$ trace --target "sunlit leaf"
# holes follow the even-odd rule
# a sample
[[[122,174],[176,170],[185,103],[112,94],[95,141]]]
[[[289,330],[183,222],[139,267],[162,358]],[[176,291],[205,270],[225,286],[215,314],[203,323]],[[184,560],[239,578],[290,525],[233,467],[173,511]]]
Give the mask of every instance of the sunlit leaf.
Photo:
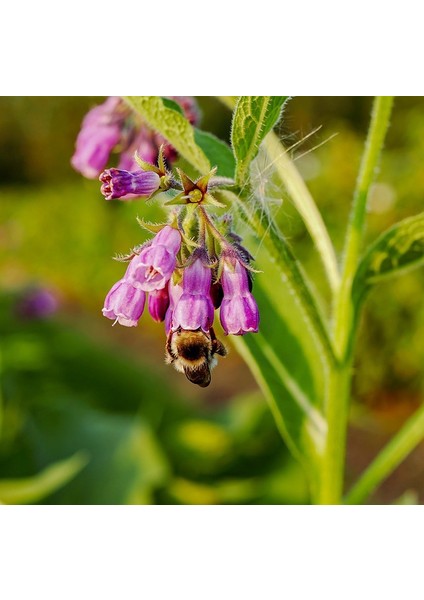
[[[233,149],[236,159],[236,179],[239,184],[243,184],[248,176],[250,164],[257,154],[261,143],[278,121],[280,117],[283,105],[287,97],[271,96],[241,96],[238,100],[234,112],[232,125],[231,140]]]
[[[316,481],[320,457],[325,445],[326,427],[322,412],[322,366],[321,359],[306,330],[302,330],[296,305],[285,282],[273,270],[265,275],[271,278],[275,302],[270,299],[268,289],[264,289],[260,281],[263,274],[258,275],[255,282],[254,291],[261,313],[260,332],[233,339],[236,347],[245,360],[264,392],[282,436],[293,453],[312,474]],[[281,309],[276,308],[279,302]]]
[[[125,98],[135,111],[136,110],[153,129],[163,135],[181,155],[193,165],[199,172],[204,173],[210,171],[210,163],[207,157],[201,148],[196,143],[195,138],[194,129],[186,118],[176,110],[165,104],[162,98],[157,96],[132,96]]]
[[[322,414],[325,383],[325,374],[329,368],[328,361],[317,340],[307,323],[301,306],[292,292],[290,282],[279,272],[278,267],[262,257],[255,265],[263,269],[263,273],[256,275],[254,286],[254,294],[259,306],[261,315],[260,330],[258,334],[247,335],[237,339],[237,346],[243,355],[248,355],[248,363],[254,373],[259,373],[262,388],[270,401],[278,411],[277,421],[282,429],[286,440],[295,455],[316,463],[324,444],[325,430]]]

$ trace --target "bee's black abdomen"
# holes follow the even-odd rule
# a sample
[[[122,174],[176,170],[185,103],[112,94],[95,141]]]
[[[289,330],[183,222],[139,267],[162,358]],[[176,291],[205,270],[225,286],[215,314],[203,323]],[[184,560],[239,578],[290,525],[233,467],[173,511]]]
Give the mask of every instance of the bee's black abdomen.
[[[186,376],[189,381],[193,383],[198,385],[203,388],[209,386],[211,380],[211,376],[209,368],[207,364],[203,364],[200,368],[194,369],[185,368],[184,371]]]

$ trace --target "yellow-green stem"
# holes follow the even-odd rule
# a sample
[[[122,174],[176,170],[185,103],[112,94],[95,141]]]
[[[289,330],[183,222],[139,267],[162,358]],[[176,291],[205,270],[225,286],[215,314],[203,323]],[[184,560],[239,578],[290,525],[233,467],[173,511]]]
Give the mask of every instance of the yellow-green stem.
[[[354,330],[355,323],[351,293],[353,279],[357,268],[365,225],[367,199],[370,187],[373,182],[390,117],[393,100],[391,97],[377,97],[374,101],[370,126],[359,172],[346,239],[341,282],[339,290],[335,297],[332,335],[333,345],[339,365],[331,370],[326,401],[326,413],[328,433],[322,467],[321,487],[319,501],[326,504],[339,504],[342,500],[348,417],[351,383]]]
[[[328,426],[325,452],[322,463],[320,485],[318,500],[318,504],[340,504],[342,498],[346,442],[348,410],[348,399],[350,394],[351,374],[351,362],[346,363],[348,364],[335,366],[330,370],[327,391],[328,402],[326,416]]]
[[[424,437],[424,404],[408,419],[401,429],[388,443],[371,464],[364,472],[348,494],[345,500],[345,504],[361,504],[377,487],[406,457]]]
[[[333,326],[333,336],[336,352],[342,361],[346,358],[353,321],[353,312],[351,294],[353,280],[355,275],[362,246],[366,215],[367,199],[370,187],[374,180],[380,154],[389,122],[393,101],[393,97],[376,97],[373,106],[370,126],[359,172],[346,239],[342,272],[342,277],[339,291],[335,298]]]

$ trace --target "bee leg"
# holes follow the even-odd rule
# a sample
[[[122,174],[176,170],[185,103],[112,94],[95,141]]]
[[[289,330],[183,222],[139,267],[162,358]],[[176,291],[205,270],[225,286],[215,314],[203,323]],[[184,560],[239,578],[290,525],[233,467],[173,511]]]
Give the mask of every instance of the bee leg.
[[[209,332],[210,334],[212,346],[212,355],[217,354],[221,356],[225,356],[227,355],[227,351],[224,345],[218,340],[214,331],[213,327],[211,327]]]

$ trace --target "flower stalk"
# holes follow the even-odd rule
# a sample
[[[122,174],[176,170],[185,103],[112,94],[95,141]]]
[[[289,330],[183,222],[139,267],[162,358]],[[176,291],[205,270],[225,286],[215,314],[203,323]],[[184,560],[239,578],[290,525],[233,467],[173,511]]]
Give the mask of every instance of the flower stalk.
[[[353,279],[357,269],[365,225],[366,206],[369,190],[374,180],[380,155],[389,123],[393,99],[389,97],[377,97],[374,101],[370,126],[355,191],[350,221],[348,227],[340,287],[335,296],[332,337],[337,363],[330,371],[326,402],[326,417],[328,429],[325,451],[322,464],[322,476],[319,497],[319,502],[325,504],[338,504],[342,502],[347,430],[353,359],[354,326],[356,322],[351,295]]]

